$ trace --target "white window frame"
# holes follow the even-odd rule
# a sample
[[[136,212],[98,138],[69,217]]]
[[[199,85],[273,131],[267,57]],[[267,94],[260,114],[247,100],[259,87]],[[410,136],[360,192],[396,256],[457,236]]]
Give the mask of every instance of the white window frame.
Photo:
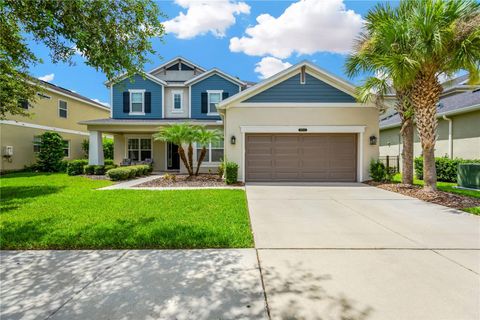
[[[62,139],[62,145],[65,140],[67,143],[67,155],[63,157],[66,158],[70,158],[71,152],[71,145],[70,140],[64,139]],[[65,148],[62,149],[65,150]]]
[[[129,89],[129,115],[145,115],[145,89]],[[133,112],[132,109],[132,94],[134,94],[135,93],[141,93],[142,95],[142,111],[140,112]]]
[[[203,160],[202,163],[202,164],[211,165],[218,165],[222,162],[220,161],[212,161],[212,145],[211,141],[208,145],[207,149],[207,153],[206,156],[208,156],[208,161]],[[195,163],[198,163],[198,159],[199,153],[198,155],[198,150],[201,149],[201,145],[197,144],[195,147]],[[223,140],[223,144],[224,156],[225,158],[225,143]],[[221,148],[217,148],[215,149],[219,149]]]
[[[33,140],[33,149],[35,154],[39,153],[40,151],[41,139],[41,135],[34,135]],[[38,150],[36,152],[36,148],[37,146]]]
[[[172,113],[183,113],[183,91],[181,90],[173,90],[172,93]],[[180,97],[180,109],[176,109],[175,106],[175,95],[177,95],[177,93]]]
[[[208,108],[207,113],[208,116],[215,116],[219,115],[218,110],[216,111],[218,112],[211,112],[210,109],[210,95],[213,94],[220,94],[220,103],[223,99],[223,90],[207,90],[207,97],[208,95],[207,104]]]
[[[60,99],[58,101],[58,114],[59,118],[67,119],[68,117],[68,102],[64,100]],[[66,112],[66,116],[64,117],[63,118],[60,114],[60,110],[64,110]],[[62,109],[61,106],[61,102],[65,102],[65,107],[66,105],[65,109]]]
[[[142,152],[141,145],[141,139],[148,139],[151,141],[150,144],[150,149],[144,149],[146,150],[150,150],[151,154],[151,159],[153,159],[154,155],[154,140],[151,136],[139,135],[129,135],[125,137],[125,152],[124,157],[125,159],[129,159],[129,150],[130,152],[128,141],[129,140],[131,139],[138,140],[138,147],[139,145],[138,153],[139,159],[141,158],[141,150]],[[140,161],[142,161],[141,160],[137,160]]]

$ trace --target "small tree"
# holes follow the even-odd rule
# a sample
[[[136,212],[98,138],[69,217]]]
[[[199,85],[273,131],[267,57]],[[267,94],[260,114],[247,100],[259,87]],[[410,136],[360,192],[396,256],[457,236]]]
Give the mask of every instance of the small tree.
[[[46,132],[41,135],[40,151],[38,155],[38,165],[40,170],[46,172],[56,172],[60,171],[61,166],[61,162],[64,157],[63,143],[63,139],[58,133],[52,132]]]
[[[198,176],[201,165],[206,155],[207,149],[210,143],[215,143],[221,141],[222,137],[223,137],[222,133],[218,130],[208,130],[204,127],[199,127],[196,131],[195,143],[196,142],[202,146],[202,149],[197,161],[197,166],[196,170],[195,175]]]

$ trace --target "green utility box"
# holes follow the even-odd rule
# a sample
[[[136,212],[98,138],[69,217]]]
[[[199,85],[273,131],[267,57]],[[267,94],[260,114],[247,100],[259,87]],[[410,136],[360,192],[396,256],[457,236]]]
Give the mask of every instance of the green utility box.
[[[459,187],[469,188],[476,189],[480,190],[480,163],[464,163],[458,165],[457,176],[457,182]]]

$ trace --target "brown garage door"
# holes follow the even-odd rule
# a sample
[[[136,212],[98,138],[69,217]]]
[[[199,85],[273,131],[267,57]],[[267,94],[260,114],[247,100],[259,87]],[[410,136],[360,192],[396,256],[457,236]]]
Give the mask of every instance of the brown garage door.
[[[245,164],[246,180],[250,182],[271,181],[308,181],[331,182],[347,182],[356,181],[356,134],[336,133],[334,134],[246,134]]]

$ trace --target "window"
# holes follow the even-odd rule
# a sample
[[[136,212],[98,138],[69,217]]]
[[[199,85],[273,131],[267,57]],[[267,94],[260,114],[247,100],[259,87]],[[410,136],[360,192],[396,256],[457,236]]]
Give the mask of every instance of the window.
[[[40,152],[41,138],[41,136],[34,136],[33,143],[33,151],[36,153]]]
[[[59,117],[66,118],[67,118],[68,108],[67,102],[62,100],[59,100]]]
[[[70,157],[70,141],[68,140],[64,140],[62,141],[63,145],[64,157]]]
[[[216,106],[222,99],[222,97],[223,91],[207,91],[208,95],[208,114],[213,115],[219,114],[218,113]]]
[[[172,92],[173,108],[173,112],[181,112],[183,108],[182,103],[182,92],[180,91],[174,91]]]
[[[222,161],[224,154],[224,143],[223,139],[218,142],[214,143],[210,143],[208,147],[207,146],[207,151],[204,159],[203,162],[214,163]],[[196,147],[197,157],[197,161],[199,160],[202,149],[202,146],[198,143]]]
[[[128,158],[134,161],[144,161],[152,158],[152,150],[151,139],[147,138],[128,138]]]
[[[130,94],[130,114],[144,114],[144,94],[145,90],[129,90]]]

